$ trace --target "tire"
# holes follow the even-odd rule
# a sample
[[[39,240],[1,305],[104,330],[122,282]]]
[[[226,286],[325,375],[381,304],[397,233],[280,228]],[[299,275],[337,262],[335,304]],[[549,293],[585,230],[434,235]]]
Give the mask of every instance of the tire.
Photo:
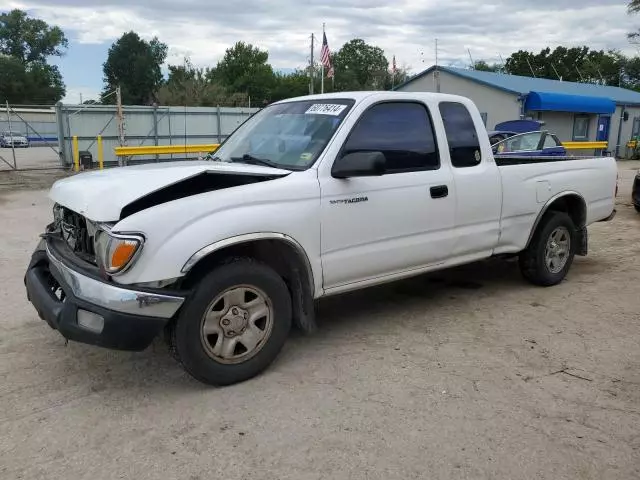
[[[640,205],[634,205],[635,210],[639,213],[640,213]]]
[[[577,238],[575,226],[571,218],[565,212],[549,212],[538,227],[527,249],[522,252],[519,257],[519,265],[524,278],[535,285],[544,286],[550,286],[558,284],[566,277],[574,258],[577,246]],[[568,245],[564,249],[562,245],[565,238],[568,239]],[[547,255],[552,259],[550,264]],[[556,240],[552,239],[552,234]]]
[[[284,345],[292,325],[292,309],[290,293],[283,279],[270,267],[250,259],[237,259],[229,263],[219,266],[201,280],[183,307],[171,332],[170,347],[174,356],[191,376],[204,383],[217,386],[229,385],[250,379],[265,370],[276,358]]]

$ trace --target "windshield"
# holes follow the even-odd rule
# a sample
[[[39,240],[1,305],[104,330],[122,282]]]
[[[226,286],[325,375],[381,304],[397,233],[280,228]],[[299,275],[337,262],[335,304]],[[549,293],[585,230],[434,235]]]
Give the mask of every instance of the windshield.
[[[256,114],[239,127],[219,149],[212,154],[214,160],[265,165],[292,170],[302,170],[311,166],[321,153],[352,106],[355,101],[346,99],[325,99],[290,102],[268,106]]]

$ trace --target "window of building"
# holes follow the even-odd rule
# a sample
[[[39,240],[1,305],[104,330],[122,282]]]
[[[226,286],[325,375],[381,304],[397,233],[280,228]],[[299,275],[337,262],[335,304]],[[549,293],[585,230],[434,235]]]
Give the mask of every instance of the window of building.
[[[632,133],[632,137],[635,137],[640,136],[640,117],[636,116],[633,120]]]
[[[411,102],[388,102],[374,105],[364,113],[352,131],[343,148],[343,155],[360,151],[381,151],[386,157],[386,173],[398,173],[423,170],[431,170],[438,169],[440,164],[438,151],[430,115],[425,105]]]
[[[574,117],[573,134],[573,140],[575,141],[588,140],[590,123],[590,117],[587,115],[577,115]]]
[[[455,102],[442,102],[439,107],[443,120],[449,148],[452,165],[457,168],[472,167],[478,165],[481,160],[481,151],[476,127],[468,110],[463,104]]]

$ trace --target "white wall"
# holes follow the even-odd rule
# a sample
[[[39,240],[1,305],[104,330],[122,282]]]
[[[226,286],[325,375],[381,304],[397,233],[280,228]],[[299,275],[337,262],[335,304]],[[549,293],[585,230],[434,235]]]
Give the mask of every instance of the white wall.
[[[634,118],[639,117],[640,119],[640,107],[635,106],[633,107],[626,107],[625,110],[630,115],[626,122],[622,121],[622,126],[620,138],[620,142],[619,155],[624,157],[626,152],[626,143],[631,139],[634,120]],[[609,141],[610,143],[610,150],[615,152],[615,148],[618,137],[618,131],[622,115],[622,107],[618,106],[615,113],[612,115],[610,137]]]
[[[460,95],[470,98],[477,106],[481,113],[487,112],[487,129],[492,130],[496,124],[505,121],[520,119],[520,104],[517,99],[517,95],[508,93],[492,87],[485,86],[476,82],[446,72],[440,71],[440,92]],[[408,92],[436,92],[436,86],[434,80],[434,75],[430,73],[409,83],[397,90]]]

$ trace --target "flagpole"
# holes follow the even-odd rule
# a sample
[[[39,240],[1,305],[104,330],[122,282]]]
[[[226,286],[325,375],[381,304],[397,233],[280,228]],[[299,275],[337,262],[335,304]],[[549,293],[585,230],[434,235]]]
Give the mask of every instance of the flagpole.
[[[324,62],[321,62],[321,93],[324,93]],[[323,43],[324,45],[325,31],[325,24],[323,21]]]

